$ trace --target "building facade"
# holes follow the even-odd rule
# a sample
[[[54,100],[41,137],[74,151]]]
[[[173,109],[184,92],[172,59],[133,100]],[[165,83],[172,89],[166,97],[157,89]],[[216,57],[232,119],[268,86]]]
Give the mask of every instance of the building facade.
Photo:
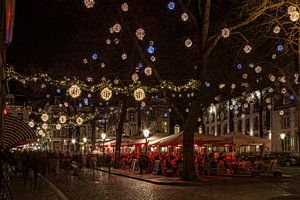
[[[203,118],[203,123],[202,127],[199,127],[199,133],[218,135],[226,134],[230,132],[230,123],[233,123],[231,130],[232,131],[252,136],[261,137],[260,130],[262,128],[263,137],[271,140],[270,146],[268,147],[268,151],[273,152],[281,152],[290,153],[296,156],[300,156],[300,139],[299,134],[300,130],[297,118],[296,103],[295,98],[288,96],[273,95],[272,97],[263,98],[263,95],[258,95],[257,101],[243,101],[239,98],[233,99],[231,101],[226,101],[216,105],[212,104],[205,112]],[[233,120],[229,120],[231,116]],[[263,120],[259,120],[261,116]],[[260,126],[260,122],[262,122],[262,126]]]

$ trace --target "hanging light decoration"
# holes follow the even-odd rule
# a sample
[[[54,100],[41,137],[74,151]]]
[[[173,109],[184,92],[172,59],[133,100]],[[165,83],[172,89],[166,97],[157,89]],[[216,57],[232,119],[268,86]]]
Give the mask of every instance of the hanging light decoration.
[[[182,21],[187,21],[189,18],[188,14],[185,12],[183,13],[182,13],[181,17]]]
[[[43,135],[44,133],[44,132],[41,128],[38,132],[39,135]]]
[[[123,12],[127,12],[129,8],[128,4],[126,2],[122,4],[121,7],[121,8]]]
[[[79,116],[76,120],[76,122],[78,125],[82,125],[83,123],[83,119],[80,117]]]
[[[145,75],[147,76],[151,76],[152,74],[152,68],[150,67],[146,67],[144,70]]]
[[[118,23],[117,23],[112,27],[114,32],[119,33],[121,30],[121,25]]]
[[[93,8],[94,4],[95,4],[94,0],[84,0],[84,5],[85,3],[86,8]]]
[[[34,126],[35,125],[33,121],[29,121],[28,124],[32,129]]]
[[[230,35],[230,30],[227,28],[223,28],[221,32],[222,37],[224,38],[228,38]]]
[[[280,26],[276,25],[278,26],[276,26],[273,28],[273,32],[276,34],[280,33],[281,29]]]
[[[244,52],[248,54],[249,53],[251,52],[252,48],[251,46],[247,44],[248,45],[245,45],[243,49],[244,49]]]
[[[44,123],[45,122],[49,120],[49,115],[45,113],[41,115],[41,119]]]
[[[295,22],[299,20],[300,16],[299,12],[295,11],[297,12],[294,12],[294,13],[290,15],[290,21]]]
[[[261,73],[262,69],[262,67],[260,66],[256,66],[255,69],[256,74],[257,73]]]
[[[127,58],[127,54],[125,53],[124,52],[121,56],[122,60],[126,60]]]
[[[189,48],[190,47],[192,46],[192,40],[188,38],[188,39],[185,40],[185,46]]]
[[[140,28],[136,30],[136,35],[139,40],[143,40],[143,39],[145,35],[145,30],[142,28]]]
[[[270,74],[269,77],[270,81],[273,82],[277,79],[276,78],[274,75]]]
[[[136,88],[138,89],[134,90],[134,96],[135,100],[139,101],[143,101],[141,100],[145,99],[145,93],[143,89],[141,88]]]
[[[48,124],[47,123],[43,123],[41,127],[43,127],[41,128],[45,130],[48,129]]]
[[[102,99],[104,99],[106,101],[110,100],[112,96],[112,91],[108,88],[107,87],[103,89],[100,94]]]
[[[296,7],[291,5],[292,6],[289,6],[287,10],[289,15],[293,14],[293,13],[297,12],[297,8]]]
[[[132,76],[132,80],[135,82],[137,82],[139,79],[139,77],[137,73],[134,73]]]
[[[284,111],[282,110],[280,110],[279,113],[279,115],[282,115],[280,116],[284,115]]]
[[[57,130],[60,130],[62,128],[61,124],[56,124],[56,126],[55,126]]]
[[[67,119],[66,116],[62,115],[61,117],[60,115],[59,122],[62,124],[66,123]]]
[[[81,91],[80,87],[76,85],[72,85],[68,90],[69,95],[73,98],[76,98],[80,96],[81,92]]]

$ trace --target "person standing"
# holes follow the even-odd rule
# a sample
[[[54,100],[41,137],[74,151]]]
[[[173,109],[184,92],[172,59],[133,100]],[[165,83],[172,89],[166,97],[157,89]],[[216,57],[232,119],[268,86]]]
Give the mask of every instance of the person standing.
[[[108,154],[107,154],[105,159],[106,161],[106,163],[108,167],[108,173],[111,177],[111,163],[112,159],[110,155]]]

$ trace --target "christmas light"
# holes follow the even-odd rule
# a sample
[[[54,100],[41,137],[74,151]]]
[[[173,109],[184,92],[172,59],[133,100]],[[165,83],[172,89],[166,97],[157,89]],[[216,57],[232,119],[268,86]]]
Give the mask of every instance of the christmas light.
[[[139,101],[143,101],[141,100],[145,99],[145,93],[143,89],[141,88],[136,88],[138,89],[134,90],[134,96],[135,100]]]
[[[103,89],[100,94],[102,99],[104,99],[106,101],[110,100],[112,96],[112,91],[108,88],[107,87]]]
[[[41,115],[41,119],[44,123],[45,122],[49,120],[49,118],[48,114],[45,113]]]
[[[81,91],[80,87],[76,85],[72,85],[69,89],[68,91],[69,95],[73,98],[76,98],[80,96],[81,95]]]

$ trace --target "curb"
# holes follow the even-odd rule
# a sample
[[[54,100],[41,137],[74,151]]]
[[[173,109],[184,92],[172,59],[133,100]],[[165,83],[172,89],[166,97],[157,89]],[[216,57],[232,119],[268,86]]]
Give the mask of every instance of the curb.
[[[240,177],[231,177],[233,178],[232,180],[228,180],[216,181],[210,183],[208,182],[191,182],[187,181],[177,182],[172,182],[168,181],[166,182],[150,180],[145,178],[141,178],[133,176],[127,175],[120,173],[115,172],[111,172],[111,174],[119,176],[137,180],[146,182],[158,185],[178,186],[219,186],[224,185],[229,183],[234,184],[241,184],[241,182],[231,181],[234,180],[236,178],[242,178]],[[251,182],[250,180],[245,183],[250,184],[255,184],[259,182],[255,177],[251,177]],[[108,171],[103,169],[97,168],[98,171],[103,171],[101,172],[109,173]],[[278,179],[287,179],[291,177],[283,177],[285,176],[282,177]],[[271,180],[273,178],[271,177],[264,177]],[[242,177],[243,179],[246,178],[250,178],[250,177]]]
[[[47,179],[46,180],[47,184],[52,188],[57,197],[61,200],[69,200],[69,198],[67,198],[65,194],[58,188],[50,181]]]
[[[114,172],[111,172],[111,174],[128,178],[133,179],[150,183],[160,185],[177,186],[201,186],[205,185],[203,183],[191,182],[167,182],[155,181],[143,178],[136,177],[123,174]],[[97,168],[98,171],[103,171],[101,172],[110,173],[106,170],[105,170]]]

